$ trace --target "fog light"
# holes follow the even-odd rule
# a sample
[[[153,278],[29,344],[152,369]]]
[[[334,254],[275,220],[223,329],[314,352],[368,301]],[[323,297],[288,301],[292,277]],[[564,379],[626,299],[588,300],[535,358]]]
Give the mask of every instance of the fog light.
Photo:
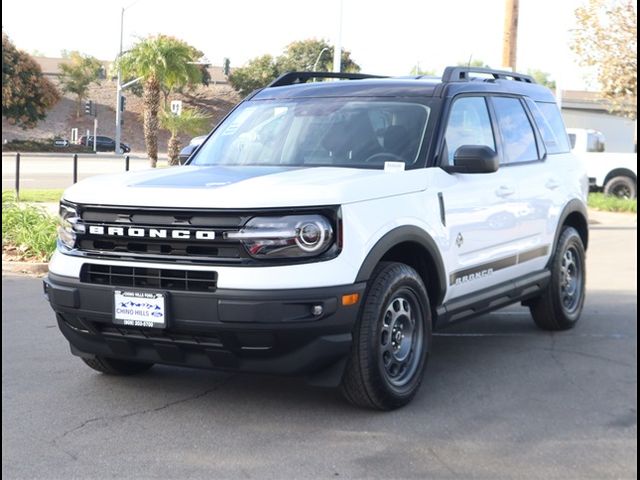
[[[324,309],[322,305],[316,305],[312,306],[311,312],[313,316],[319,316],[323,314]]]

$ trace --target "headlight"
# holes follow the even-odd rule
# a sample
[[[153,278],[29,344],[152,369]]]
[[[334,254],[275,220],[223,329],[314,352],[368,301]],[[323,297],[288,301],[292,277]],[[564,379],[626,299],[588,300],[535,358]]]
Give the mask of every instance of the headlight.
[[[75,248],[76,236],[77,233],[84,233],[85,226],[79,223],[80,219],[79,215],[75,207],[71,205],[60,203],[60,225],[58,228],[58,237],[61,244],[70,249]]]
[[[246,248],[250,255],[256,258],[288,258],[317,256],[325,252],[332,245],[334,234],[332,226],[328,219],[321,215],[294,215],[282,217],[254,217],[238,232],[227,232],[227,238],[240,240]]]

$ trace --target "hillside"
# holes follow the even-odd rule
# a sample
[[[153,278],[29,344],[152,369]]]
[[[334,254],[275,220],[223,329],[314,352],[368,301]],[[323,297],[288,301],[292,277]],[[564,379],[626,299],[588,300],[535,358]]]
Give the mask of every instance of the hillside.
[[[49,113],[46,119],[40,122],[33,129],[25,130],[10,124],[3,118],[2,123],[2,140],[45,139],[55,136],[70,138],[72,128],[79,128],[79,135],[85,134],[88,128],[93,135],[93,117],[84,115],[84,103],[81,107],[80,118],[76,118],[76,96],[65,94]],[[169,100],[182,100],[185,105],[200,107],[211,115],[211,127],[215,126],[218,122],[241,98],[229,85],[198,86],[185,95],[176,94]],[[116,83],[106,80],[99,85],[92,86],[87,97],[97,103],[98,134],[115,138],[115,111]],[[133,152],[145,152],[142,119],[142,99],[129,92],[125,92],[126,102],[122,132],[122,141],[130,145]],[[169,136],[168,132],[160,131],[158,144],[160,152],[165,153]],[[184,144],[189,142],[190,136],[183,136],[180,141]]]

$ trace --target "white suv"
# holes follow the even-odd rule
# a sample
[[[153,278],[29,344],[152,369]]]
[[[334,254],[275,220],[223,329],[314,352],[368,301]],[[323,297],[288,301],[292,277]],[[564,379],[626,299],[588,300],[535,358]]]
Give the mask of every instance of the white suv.
[[[561,117],[551,92],[523,74],[449,66],[440,80],[416,78],[384,78],[355,74],[289,73],[246,98],[217,126],[184,166],[90,178],[69,188],[62,197],[59,247],[50,264],[44,287],[71,350],[95,370],[116,375],[141,372],[158,363],[231,370],[305,375],[313,384],[341,386],[346,398],[357,405],[388,410],[407,404],[418,390],[432,346],[432,329],[517,302],[529,305],[537,326],[552,330],[572,328],[580,317],[585,295],[585,252],[588,236],[585,200],[589,184],[581,163],[572,155]],[[349,80],[305,83],[309,78],[321,77]]]

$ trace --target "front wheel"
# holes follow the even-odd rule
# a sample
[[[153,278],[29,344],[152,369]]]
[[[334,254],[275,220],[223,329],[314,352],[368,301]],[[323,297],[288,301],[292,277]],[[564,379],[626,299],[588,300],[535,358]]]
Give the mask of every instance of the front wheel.
[[[420,386],[431,345],[432,325],[429,301],[423,281],[414,269],[403,263],[380,263],[373,274],[361,310],[358,324],[355,330],[353,346],[341,385],[344,396],[352,403],[358,406],[382,410],[391,410],[405,405],[411,401]]]
[[[585,266],[585,251],[581,237],[573,227],[564,227],[559,238],[551,264],[551,280],[541,296],[529,302],[530,310],[537,326],[542,329],[551,331],[566,330],[574,327],[578,320],[582,310],[585,298],[586,271]]]

